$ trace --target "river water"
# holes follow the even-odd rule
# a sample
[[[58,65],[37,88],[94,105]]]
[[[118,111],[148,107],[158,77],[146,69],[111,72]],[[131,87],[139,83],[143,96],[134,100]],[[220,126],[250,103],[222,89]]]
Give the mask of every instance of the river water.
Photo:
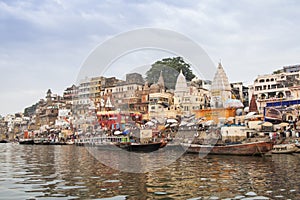
[[[0,199],[300,199],[300,154],[290,155],[274,155],[267,157],[253,157],[209,156],[202,158],[194,154],[185,154],[169,165],[158,170],[145,173],[128,173],[116,170],[106,166],[93,157],[85,147],[71,146],[36,146],[12,144],[0,144]]]

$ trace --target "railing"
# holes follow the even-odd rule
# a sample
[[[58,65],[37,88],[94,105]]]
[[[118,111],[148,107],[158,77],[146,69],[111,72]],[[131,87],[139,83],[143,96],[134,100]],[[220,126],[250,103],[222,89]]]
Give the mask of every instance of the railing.
[[[93,146],[103,144],[110,143],[127,142],[129,141],[128,137],[122,137],[114,136],[108,137],[104,136],[106,137],[97,137],[83,138],[75,139],[75,144],[80,146],[82,145],[86,145]]]

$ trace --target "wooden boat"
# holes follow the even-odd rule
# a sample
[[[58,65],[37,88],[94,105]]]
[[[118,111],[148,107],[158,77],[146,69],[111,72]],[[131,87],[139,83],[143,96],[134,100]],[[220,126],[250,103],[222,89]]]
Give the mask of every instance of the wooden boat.
[[[290,154],[295,153],[298,149],[295,144],[277,144],[279,145],[274,145],[272,151],[271,150],[272,154]]]
[[[67,140],[66,143],[68,145],[72,145],[76,143],[72,140]]]
[[[34,144],[37,145],[49,145],[50,142],[49,141],[47,138],[35,138],[34,140]]]
[[[296,153],[300,153],[300,144],[299,143],[295,144],[296,148],[295,154]]]
[[[218,146],[193,144],[181,144],[186,147],[187,147],[186,153],[190,153],[206,154],[215,155],[227,155],[246,156],[263,155],[268,152],[272,149],[273,143],[271,142],[266,142],[262,141],[260,142],[244,143],[238,144],[234,144]]]
[[[164,142],[160,142],[144,143],[137,143],[125,142],[127,143],[122,142],[120,143],[118,143],[117,146],[122,149],[133,152],[152,152],[164,147],[165,145],[165,143]]]
[[[34,140],[32,139],[20,139],[19,142],[19,144],[26,145],[33,145],[34,144]]]

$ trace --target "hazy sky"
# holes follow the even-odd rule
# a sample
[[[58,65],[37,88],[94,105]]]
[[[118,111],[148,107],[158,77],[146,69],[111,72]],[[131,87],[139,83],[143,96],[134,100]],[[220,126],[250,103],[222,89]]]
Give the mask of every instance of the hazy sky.
[[[72,0],[30,0],[26,1],[2,0],[0,4],[0,67],[1,71],[0,86],[0,114],[15,113],[45,97],[46,89],[51,88],[53,92],[61,94],[65,88],[75,83],[81,65],[89,54],[96,46],[120,33],[135,29],[148,27],[169,29],[183,34],[197,42],[207,53],[216,65],[221,60],[228,77],[231,82],[241,81],[250,84],[258,74],[267,74],[286,65],[300,64],[300,44],[300,11],[300,1],[278,0],[262,1],[231,1],[227,0],[199,1],[157,1],[153,0],[141,1],[128,0],[124,1]],[[126,69],[125,63],[122,69]]]

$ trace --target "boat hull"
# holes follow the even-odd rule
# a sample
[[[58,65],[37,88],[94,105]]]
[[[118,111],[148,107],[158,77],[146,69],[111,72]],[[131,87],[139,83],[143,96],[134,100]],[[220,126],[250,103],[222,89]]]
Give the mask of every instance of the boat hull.
[[[33,145],[34,144],[34,140],[32,139],[23,139],[25,140],[21,140],[20,139],[19,144],[26,145]]]
[[[272,154],[289,154],[296,153],[298,149],[295,144],[281,144],[277,145],[274,145],[272,150]]]
[[[122,143],[118,144],[118,148],[119,147],[122,149],[133,152],[152,152],[157,150],[163,147],[165,145],[161,142],[156,142],[158,143],[148,143],[144,144],[138,143]]]
[[[212,155],[227,155],[246,156],[263,155],[271,150],[273,145],[271,142],[254,142],[252,143],[239,144],[220,146],[201,145],[193,144],[189,144],[189,145],[186,152],[189,153],[207,154]]]

